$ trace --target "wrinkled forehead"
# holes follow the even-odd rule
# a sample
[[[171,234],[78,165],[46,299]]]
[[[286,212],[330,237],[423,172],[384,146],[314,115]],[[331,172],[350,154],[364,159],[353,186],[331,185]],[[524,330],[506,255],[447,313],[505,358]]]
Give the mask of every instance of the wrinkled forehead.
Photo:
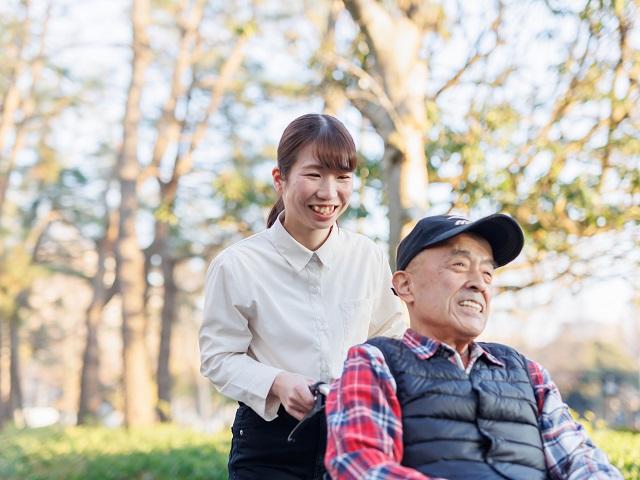
[[[465,232],[426,248],[413,258],[407,267],[417,267],[425,263],[431,264],[435,266],[454,256],[459,255],[471,257],[482,262],[487,263],[495,267],[495,263],[491,246],[485,238],[475,233]]]
[[[464,232],[453,237],[442,243],[446,244],[450,248],[457,249],[463,246],[471,247],[472,245],[477,253],[482,253],[493,261],[493,251],[491,245],[487,239],[481,235],[474,232]]]

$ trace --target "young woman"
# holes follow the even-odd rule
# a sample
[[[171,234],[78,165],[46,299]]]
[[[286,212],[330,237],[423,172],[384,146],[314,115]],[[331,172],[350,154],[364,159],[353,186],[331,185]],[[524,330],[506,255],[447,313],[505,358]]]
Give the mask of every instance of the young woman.
[[[326,430],[323,416],[319,416],[300,432],[294,444],[286,442],[288,434],[314,403],[308,386],[318,381],[328,381],[339,376],[348,347],[377,335],[400,336],[406,327],[405,309],[391,292],[390,271],[385,255],[371,240],[338,227],[337,220],[348,207],[356,164],[355,144],[343,124],[330,115],[308,114],[295,119],[284,131],[278,147],[277,165],[272,172],[274,185],[279,197],[268,218],[267,229],[231,246],[217,256],[208,270],[205,288],[204,319],[200,333],[201,370],[223,394],[240,402],[232,429],[233,437],[229,463],[229,479],[322,479]]]

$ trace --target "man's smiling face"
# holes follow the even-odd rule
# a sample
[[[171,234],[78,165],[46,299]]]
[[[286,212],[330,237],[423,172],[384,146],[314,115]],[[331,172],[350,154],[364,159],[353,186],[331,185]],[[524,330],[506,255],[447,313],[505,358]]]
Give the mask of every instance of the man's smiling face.
[[[411,316],[411,327],[422,334],[446,343],[455,348],[464,346],[475,339],[485,328],[489,313],[491,296],[490,287],[494,271],[494,263],[491,247],[486,240],[476,235],[466,233],[457,236],[439,245],[425,249],[410,262],[404,273],[408,282],[408,295],[401,295],[408,305]]]

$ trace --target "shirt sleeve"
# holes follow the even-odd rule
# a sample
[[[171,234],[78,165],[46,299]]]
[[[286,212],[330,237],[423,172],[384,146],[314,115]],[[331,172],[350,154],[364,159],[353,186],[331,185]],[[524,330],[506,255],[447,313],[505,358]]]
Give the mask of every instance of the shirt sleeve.
[[[388,262],[382,250],[378,248],[379,275],[376,277],[379,279],[373,309],[373,316],[368,333],[368,338],[372,338],[378,336],[385,336],[395,338],[401,338],[408,326],[408,315],[405,304],[392,292],[391,271]]]
[[[369,480],[392,480],[397,479],[430,480],[418,471],[400,465],[403,453],[401,412],[399,403],[395,393],[396,385],[380,350],[372,345],[357,345],[349,350],[342,377],[334,382],[326,402],[328,437],[325,465],[332,479],[347,480],[357,480],[365,478]]]
[[[243,285],[237,280],[232,263],[222,254],[211,265],[207,273],[205,284],[204,318],[199,335],[199,340],[201,359],[201,373],[213,383],[219,392],[226,396],[246,404],[267,421],[275,419],[280,404],[277,398],[269,394],[274,379],[281,370],[259,362],[247,355],[252,336],[249,326],[249,317],[256,307],[251,300],[243,298]]]
[[[540,365],[530,360],[528,365],[539,406],[541,405],[539,421],[548,473],[552,479],[588,480],[622,479],[620,472],[610,464],[605,453],[594,445],[587,435],[582,425],[575,421],[569,410],[568,406],[564,403],[557,387],[551,379],[549,373]]]

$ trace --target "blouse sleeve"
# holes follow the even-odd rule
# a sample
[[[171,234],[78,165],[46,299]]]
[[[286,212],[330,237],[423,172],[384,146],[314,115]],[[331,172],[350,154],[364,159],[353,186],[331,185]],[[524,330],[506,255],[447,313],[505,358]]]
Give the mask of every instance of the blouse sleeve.
[[[382,250],[378,248],[378,254],[379,271],[377,288],[374,300],[373,316],[368,333],[368,338],[372,338],[378,336],[384,336],[396,338],[401,338],[408,326],[408,315],[405,304],[392,292],[391,273],[388,261]]]
[[[205,284],[204,318],[199,335],[199,340],[201,359],[201,373],[211,381],[221,394],[246,404],[267,421],[275,418],[280,404],[276,397],[268,394],[275,378],[282,370],[259,362],[247,355],[252,336],[249,326],[249,318],[255,311],[255,303],[251,300],[243,297],[243,285],[238,281],[231,259],[222,254],[213,261],[207,273]]]

